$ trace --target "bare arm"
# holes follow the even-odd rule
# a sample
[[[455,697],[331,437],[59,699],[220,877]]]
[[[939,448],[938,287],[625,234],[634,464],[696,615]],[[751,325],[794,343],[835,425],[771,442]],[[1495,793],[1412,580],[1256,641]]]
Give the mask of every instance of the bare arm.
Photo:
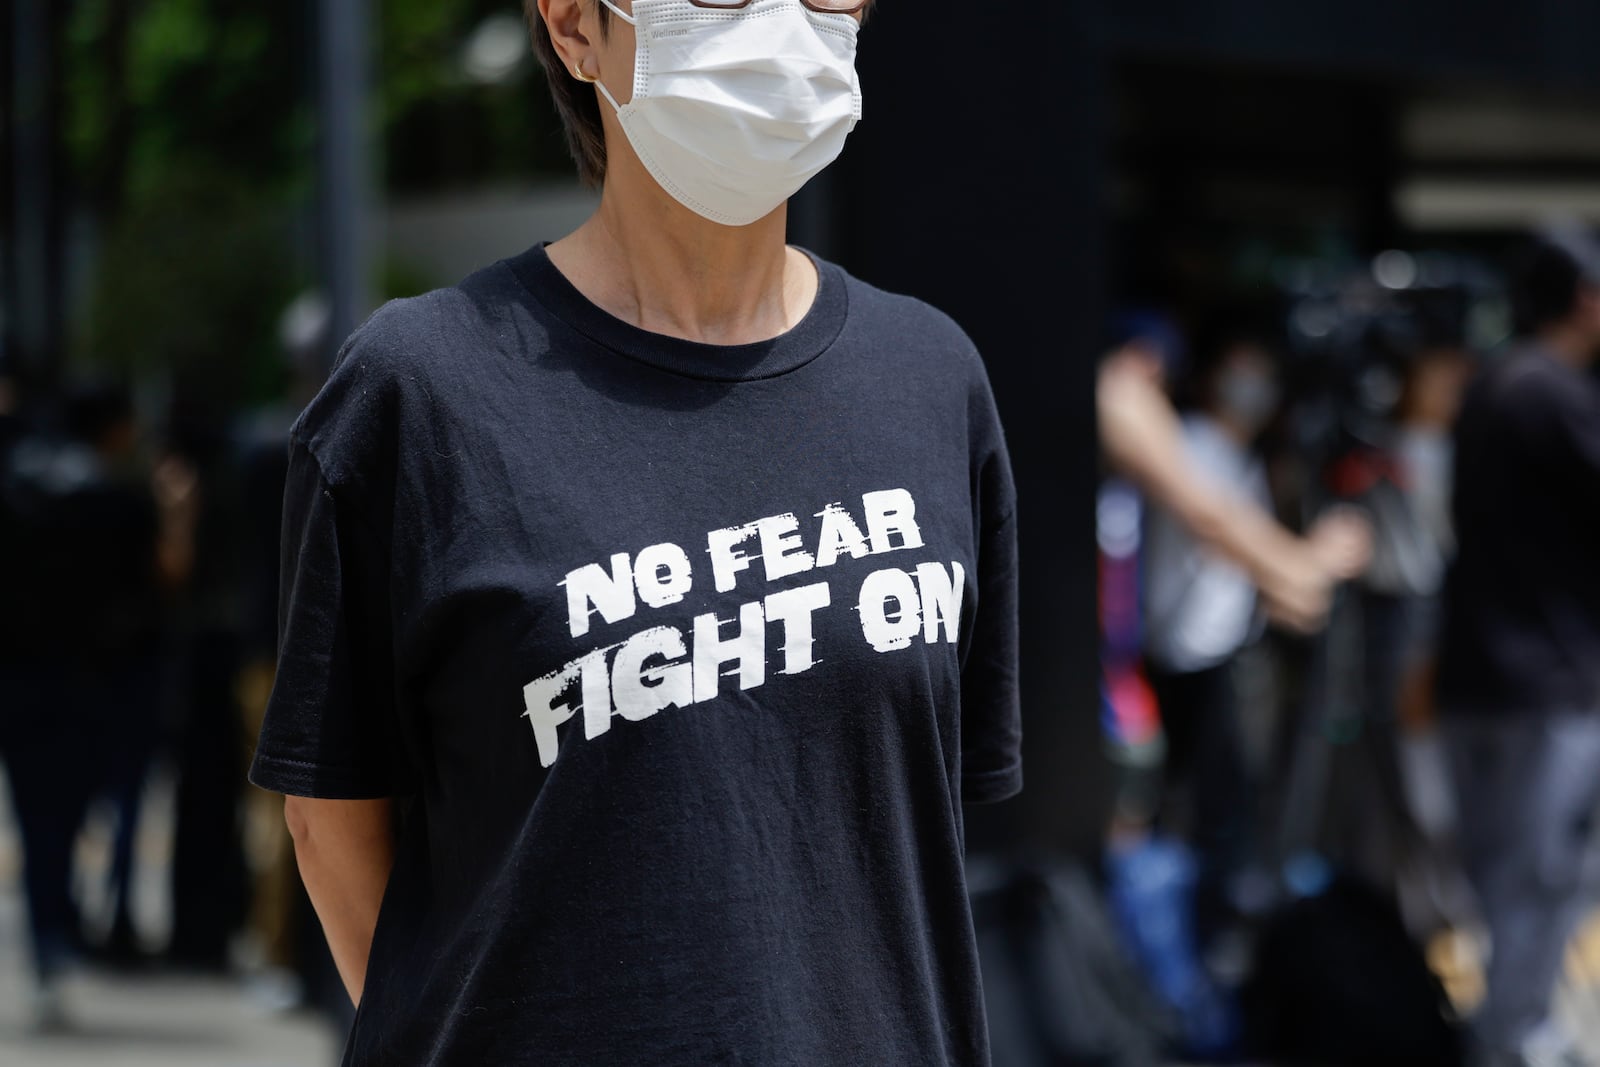
[[[1187,461],[1178,417],[1157,384],[1130,361],[1110,357],[1098,377],[1097,404],[1100,440],[1108,462],[1142,489],[1155,502],[1172,513],[1198,540],[1245,570],[1259,590],[1270,614],[1280,623],[1302,631],[1319,628],[1328,609],[1334,584],[1361,571],[1370,549],[1370,533],[1363,520],[1347,515],[1332,516],[1303,539],[1284,527],[1254,502],[1214,486]]]
[[[289,796],[285,798],[285,818],[293,838],[298,866],[309,896],[320,921],[338,971],[354,1004],[359,1004],[380,904],[394,860],[391,800],[323,800]]]
[[[167,455],[157,465],[152,476],[152,486],[158,509],[158,533],[156,551],[156,563],[158,578],[165,589],[177,589],[187,582],[193,569],[195,556],[195,530],[199,515],[199,493],[198,478],[193,468],[185,461],[174,455]]]

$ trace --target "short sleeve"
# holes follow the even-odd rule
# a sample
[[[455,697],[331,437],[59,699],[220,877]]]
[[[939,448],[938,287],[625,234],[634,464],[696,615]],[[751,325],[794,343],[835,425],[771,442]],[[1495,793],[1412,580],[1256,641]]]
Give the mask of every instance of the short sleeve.
[[[1020,692],[1018,674],[1018,558],[1015,493],[1009,457],[986,377],[981,375],[973,394],[974,438],[974,494],[978,528],[976,607],[962,669],[961,691],[962,799],[969,803],[988,803],[1009,799],[1022,789]]]
[[[277,669],[248,777],[261,788],[293,795],[331,799],[363,799],[394,795],[400,791],[392,646],[385,563],[388,553],[350,498],[340,496],[306,442],[291,434],[284,491],[280,549]]]

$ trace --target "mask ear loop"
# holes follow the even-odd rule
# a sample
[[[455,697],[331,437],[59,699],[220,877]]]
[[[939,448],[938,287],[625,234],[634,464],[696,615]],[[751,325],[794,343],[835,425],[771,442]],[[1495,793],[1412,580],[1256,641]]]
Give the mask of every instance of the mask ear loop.
[[[630,25],[637,25],[635,18],[621,10],[613,0],[601,0],[601,2],[617,16]]]
[[[583,77],[580,66],[579,75],[581,80],[595,85],[599,92],[610,104],[614,111],[620,112],[620,106],[605,85],[598,77],[592,78]],[[637,26],[636,18],[623,11],[613,0],[599,0],[619,18],[631,26]]]
[[[593,84],[599,92],[610,104],[615,112],[620,112],[620,106],[602,81],[597,77],[581,77],[578,79],[588,84]]]

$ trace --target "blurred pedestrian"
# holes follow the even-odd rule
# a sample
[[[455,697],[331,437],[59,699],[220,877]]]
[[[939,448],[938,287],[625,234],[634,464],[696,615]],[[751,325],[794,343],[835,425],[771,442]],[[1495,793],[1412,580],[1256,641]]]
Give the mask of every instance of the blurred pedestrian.
[[[248,749],[236,689],[242,663],[243,585],[256,579],[246,547],[252,540],[241,515],[242,465],[216,400],[180,387],[173,391],[165,423],[168,483],[181,474],[192,511],[191,562],[172,596],[172,700],[169,758],[174,781],[170,884],[172,920],[162,959],[186,969],[218,973],[230,968],[230,941],[244,921],[246,885],[239,774]]]
[[[989,1044],[963,856],[963,802],[1001,801],[1020,790],[1014,489],[997,412],[978,352],[951,320],[915,300],[881,292],[785,242],[787,198],[837,156],[861,112],[855,40],[869,0],[537,0],[526,13],[583,175],[602,188],[596,215],[568,236],[493,265],[451,288],[385,306],[355,333],[290,435],[278,667],[251,778],[284,794],[301,872],[357,1011],[346,1064],[732,1063],[986,1064]]]
[[[1344,793],[1342,819],[1344,839],[1335,851],[1378,884],[1393,884],[1407,866],[1448,837],[1450,817],[1429,785],[1448,783],[1448,775],[1427,761],[1433,729],[1431,698],[1444,576],[1455,547],[1450,515],[1452,450],[1451,433],[1474,362],[1454,329],[1425,322],[1412,345],[1398,353],[1400,394],[1392,414],[1373,433],[1374,441],[1350,452],[1336,465],[1334,479],[1345,495],[1360,502],[1374,524],[1374,555],[1361,580],[1357,601],[1362,665],[1359,694],[1363,717],[1361,738],[1366,757],[1359,787]],[[1425,887],[1402,885],[1402,904],[1417,935],[1425,940],[1450,907],[1446,901],[1411,898],[1408,891]]]
[[[1399,401],[1393,445],[1415,529],[1415,567],[1406,568],[1406,577],[1391,586],[1413,599],[1402,642],[1396,700],[1403,731],[1410,737],[1431,733],[1434,724],[1433,693],[1445,574],[1455,551],[1455,535],[1451,516],[1454,460],[1452,434],[1476,359],[1457,337],[1425,344],[1408,364]]]
[[[4,365],[0,365],[0,461],[8,454],[10,448],[25,433],[27,416],[24,411],[23,392],[20,382]]]
[[[100,694],[92,737],[98,749],[95,792],[107,800],[114,824],[108,890],[111,913],[95,954],[113,965],[140,963],[146,953],[133,917],[132,896],[135,841],[144,790],[153,761],[165,741],[173,593],[185,583],[194,564],[194,528],[199,504],[193,467],[172,452],[150,456],[128,385],[120,382],[77,391],[68,406],[76,437],[93,446],[104,465],[102,478],[93,489],[93,510],[80,515],[83,557],[76,568],[81,592],[69,598],[87,608],[79,638],[91,659],[83,669]]]
[[[88,806],[95,778],[86,745],[92,696],[76,660],[72,625],[82,620],[64,595],[70,554],[59,551],[73,527],[66,507],[73,493],[86,485],[96,465],[89,450],[64,440],[58,421],[42,402],[8,420],[9,442],[0,483],[0,562],[6,594],[0,614],[0,747],[21,843],[31,979],[28,1009],[34,1022],[47,1028],[63,1022],[58,983],[65,969],[78,959],[82,947],[78,908],[71,889],[73,843]]]
[[[1454,771],[1464,861],[1481,901],[1492,940],[1486,999],[1473,1022],[1486,1063],[1580,1062],[1570,1039],[1551,1015],[1552,994],[1567,943],[1595,898],[1596,819],[1600,812],[1600,536],[1600,390],[1592,371],[1600,351],[1600,242],[1578,230],[1552,230],[1538,236],[1517,269],[1514,292],[1521,341],[1469,388],[1456,432],[1454,512],[1458,552],[1448,577],[1437,695]]]
[[[181,467],[165,463],[152,470],[142,459],[139,424],[128,383],[112,380],[79,383],[66,390],[54,428],[39,427],[12,449],[4,480],[10,610],[5,613],[5,759],[22,837],[34,967],[36,1019],[49,1026],[64,1020],[58,979],[86,948],[81,916],[71,890],[73,845],[90,803],[104,796],[115,819],[108,891],[112,909],[102,948],[121,953],[135,950],[130,898],[134,835],[146,772],[159,741],[166,591],[188,565],[189,481]]]

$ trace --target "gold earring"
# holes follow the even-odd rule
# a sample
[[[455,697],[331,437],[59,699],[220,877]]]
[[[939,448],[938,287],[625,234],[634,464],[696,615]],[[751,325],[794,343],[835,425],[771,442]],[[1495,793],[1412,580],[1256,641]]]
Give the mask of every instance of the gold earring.
[[[595,76],[589,76],[585,74],[580,63],[574,67],[573,73],[575,78],[581,82],[588,84],[596,83],[599,79]]]

